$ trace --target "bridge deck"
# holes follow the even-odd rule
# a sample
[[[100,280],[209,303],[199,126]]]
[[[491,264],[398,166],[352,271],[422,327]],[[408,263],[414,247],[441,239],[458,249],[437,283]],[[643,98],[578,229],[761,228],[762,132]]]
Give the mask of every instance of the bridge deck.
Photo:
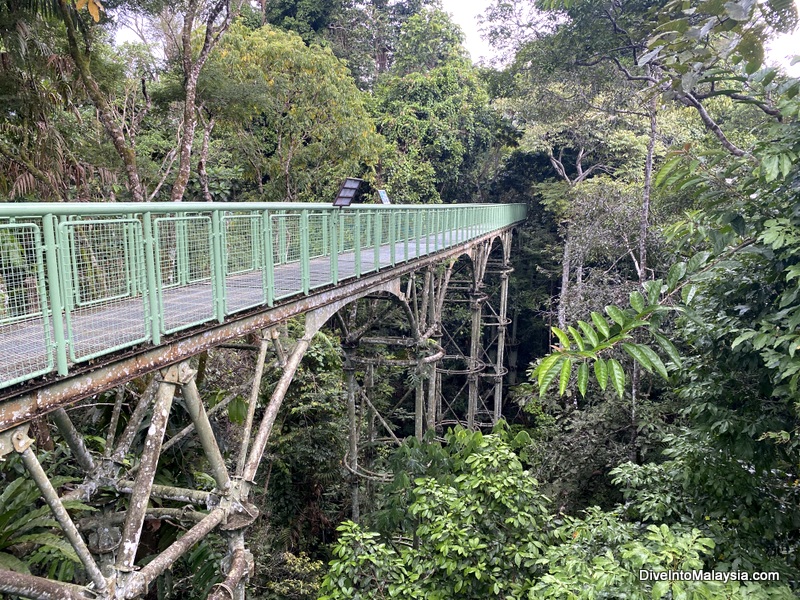
[[[94,306],[76,310],[70,314],[73,344],[89,356],[101,353],[108,348],[108,340],[113,338],[119,346],[137,342],[145,336],[146,314],[144,297],[125,298],[98,308]],[[34,365],[46,365],[50,361],[55,350],[45,346],[45,324],[41,319],[20,321],[0,326],[0,381],[7,381]],[[162,293],[164,323],[194,322],[213,316],[214,292],[212,281],[208,280],[165,289]],[[232,314],[263,304],[264,272],[260,271],[230,276],[226,279],[226,295],[228,299],[228,312]],[[282,299],[302,294],[302,277],[300,261],[274,267],[274,283],[275,297]],[[314,289],[331,283],[331,260],[326,256],[309,260],[310,287]],[[340,282],[356,276],[356,252],[345,252],[338,255],[338,271]],[[380,268],[392,266],[391,248],[388,243],[380,247],[379,260]],[[394,252],[405,261],[405,243],[396,243]],[[416,244],[408,244],[408,261],[416,258]],[[435,235],[422,242],[436,247]],[[464,236],[454,236],[453,243],[461,243]],[[46,327],[52,331],[52,314]],[[439,235],[439,245],[445,247],[444,239]],[[374,270],[372,262],[364,273]],[[64,318],[64,330],[69,325]],[[373,251],[370,247],[370,259]]]
[[[418,260],[514,225],[525,217],[524,205],[359,206],[343,209],[307,204],[117,204],[0,204],[0,390],[52,372],[64,377],[90,363],[95,366],[117,351],[141,345],[160,346],[162,338],[196,326],[227,322],[238,313],[276,306],[319,289],[338,287],[342,282]]]

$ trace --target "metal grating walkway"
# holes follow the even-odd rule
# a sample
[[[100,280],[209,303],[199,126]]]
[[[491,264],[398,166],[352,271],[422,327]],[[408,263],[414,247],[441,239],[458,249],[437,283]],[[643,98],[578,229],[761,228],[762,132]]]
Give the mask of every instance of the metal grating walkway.
[[[304,204],[183,204],[177,211],[175,205],[95,204],[15,204],[0,206],[0,389],[54,372],[65,377],[76,366],[136,345],[160,345],[163,337],[197,326],[224,322],[239,312],[271,307],[321,288],[336,288],[340,283],[431,255],[517,223],[526,217],[524,205],[360,206],[346,209]]]

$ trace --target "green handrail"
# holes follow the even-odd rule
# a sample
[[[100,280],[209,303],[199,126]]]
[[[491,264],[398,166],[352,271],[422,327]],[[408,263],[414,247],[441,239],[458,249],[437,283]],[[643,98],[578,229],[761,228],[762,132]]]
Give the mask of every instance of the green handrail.
[[[313,291],[446,249],[515,225],[526,218],[525,204],[413,205],[356,205],[344,208],[308,203],[32,203],[7,203],[0,206],[0,293],[28,298],[4,312],[0,306],[0,389],[52,371],[67,376],[72,365],[141,343],[160,344],[164,336],[200,324],[225,321],[231,314]],[[33,282],[22,288],[22,272]],[[33,341],[27,346],[20,342],[28,334]],[[26,354],[19,347],[39,348]]]

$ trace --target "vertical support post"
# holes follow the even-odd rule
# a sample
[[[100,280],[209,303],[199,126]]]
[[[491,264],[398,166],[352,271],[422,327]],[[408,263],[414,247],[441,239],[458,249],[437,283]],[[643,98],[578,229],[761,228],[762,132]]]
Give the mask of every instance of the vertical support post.
[[[391,266],[395,266],[396,262],[396,243],[397,239],[396,234],[396,212],[393,210],[389,210],[389,234],[388,238],[390,249],[390,262]]]
[[[43,224],[46,253],[46,270],[49,293],[49,303],[51,308],[57,371],[59,375],[66,375],[68,371],[66,341],[63,319],[64,307],[62,303],[55,229],[55,215],[48,214],[43,216]]]
[[[264,211],[262,215],[264,235],[263,245],[264,247],[264,261],[265,269],[264,274],[265,296],[268,306],[272,307],[274,304],[275,293],[274,276],[274,262],[273,231],[271,215],[268,211]]]
[[[226,257],[226,250],[223,246],[223,242],[222,221],[219,209],[212,212],[212,266],[214,270],[212,284],[214,300],[215,315],[220,324],[224,321],[226,309],[226,294],[225,267],[227,262]]]
[[[160,280],[157,276],[157,271],[158,267],[156,259],[155,245],[156,241],[154,236],[152,218],[152,213],[146,212],[143,216],[143,229],[145,253],[145,267],[146,283],[148,291],[148,299],[150,308],[149,323],[150,334],[153,344],[157,345],[161,343],[160,336],[161,321],[160,302],[160,291],[159,286]]]
[[[136,477],[123,529],[118,560],[119,569],[127,571],[132,570],[134,563],[157,466],[175,390],[175,385],[179,383],[178,367],[174,365],[161,372],[162,380],[158,384],[157,395],[140,465]]]
[[[330,229],[329,235],[330,245],[330,267],[332,282],[335,286],[339,281],[338,267],[340,228],[340,211],[336,209],[328,220]]]
[[[348,465],[351,471],[350,476],[351,499],[352,505],[351,518],[354,522],[358,523],[360,518],[359,484],[357,475],[358,463],[358,445],[360,430],[357,417],[356,397],[357,389],[355,378],[355,369],[347,353],[344,368],[346,379],[347,406],[349,427],[349,438]]]
[[[224,492],[230,488],[231,482],[224,460],[220,451],[214,434],[195,382],[195,372],[190,370],[189,376],[185,379],[181,389],[187,410],[196,430],[205,454],[211,468],[212,475],[219,490]],[[180,367],[189,370],[188,365],[184,363]]]
[[[228,535],[228,552],[225,562],[229,564],[226,569],[226,577],[225,581],[216,585],[206,600],[246,600],[245,593],[245,587],[246,579],[252,574],[253,558],[251,554],[245,547],[243,530],[236,530]]]
[[[482,299],[479,292],[479,288],[476,281],[470,298],[471,316],[471,335],[469,365],[468,382],[468,402],[467,425],[468,429],[474,429],[477,409],[479,392],[478,387],[478,367],[480,352],[481,319],[482,315]]]
[[[362,271],[362,235],[361,216],[361,212],[357,211],[355,214],[354,249],[355,269],[355,277],[360,278]]]
[[[31,448],[33,441],[26,433],[27,425],[18,428],[12,435],[12,443],[15,449],[21,456],[22,461],[41,493],[87,572],[97,591],[104,591],[106,587],[106,581],[79,532],[61,501],[56,491]]]
[[[300,258],[301,280],[302,292],[307,296],[310,289],[310,254],[309,215],[308,210],[305,209],[301,211],[300,222]]]
[[[507,325],[507,316],[508,294],[509,276],[510,270],[507,266],[507,261],[504,259],[503,269],[501,273],[500,308],[498,319],[498,328],[497,351],[495,370],[496,374],[495,379],[494,395],[493,420],[495,424],[499,421],[502,415],[503,385],[503,379],[502,375],[503,371],[505,344],[505,340]]]

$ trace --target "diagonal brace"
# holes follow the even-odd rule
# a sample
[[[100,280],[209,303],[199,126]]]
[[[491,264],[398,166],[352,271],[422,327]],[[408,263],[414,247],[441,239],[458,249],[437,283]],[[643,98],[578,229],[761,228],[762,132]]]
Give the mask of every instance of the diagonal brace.
[[[27,426],[22,426],[16,430],[12,436],[12,442],[16,451],[20,454],[24,465],[30,474],[70,543],[84,566],[95,587],[99,591],[106,590],[106,581],[78,530],[58,496],[56,491],[38,460],[31,447],[33,440],[27,436],[25,430]]]
[[[118,565],[121,570],[129,570],[133,568],[159,457],[175,390],[175,385],[179,384],[177,366],[173,365],[161,373],[163,378],[158,384],[157,395],[150,426],[147,435],[140,465],[133,488],[122,537]]]
[[[226,466],[204,407],[193,374],[182,387],[182,394],[191,419],[194,424],[203,449],[211,467],[212,474],[219,490],[224,492],[230,488],[231,480]]]

